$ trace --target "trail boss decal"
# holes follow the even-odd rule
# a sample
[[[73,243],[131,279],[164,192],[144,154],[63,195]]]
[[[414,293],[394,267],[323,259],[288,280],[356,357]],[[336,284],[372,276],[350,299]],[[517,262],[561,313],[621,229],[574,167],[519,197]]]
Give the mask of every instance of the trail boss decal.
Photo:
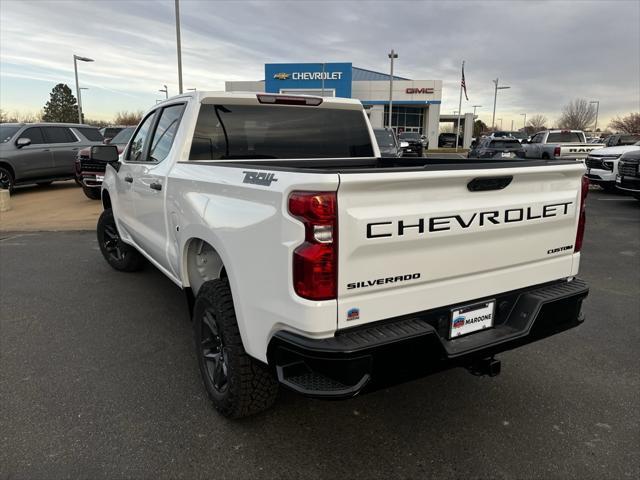
[[[275,177],[274,173],[265,172],[247,171],[242,171],[245,175],[243,183],[253,184],[265,186],[270,186],[272,182],[278,181]]]
[[[483,227],[487,226],[521,222],[565,215],[569,214],[569,206],[574,202],[564,202],[544,205],[537,207],[528,207],[485,211],[462,215],[453,215],[424,218],[419,218],[415,220],[403,220],[385,221],[368,223],[366,229],[366,238],[371,239],[398,236],[412,233],[422,234],[426,231],[430,233],[452,230],[452,228],[466,229],[472,226]]]

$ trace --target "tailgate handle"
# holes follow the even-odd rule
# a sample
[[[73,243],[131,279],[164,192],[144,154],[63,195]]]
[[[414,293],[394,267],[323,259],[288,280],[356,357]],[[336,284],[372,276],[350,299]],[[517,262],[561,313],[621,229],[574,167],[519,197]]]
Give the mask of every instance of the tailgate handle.
[[[499,190],[503,189],[509,185],[514,178],[511,176],[503,176],[499,177],[483,177],[475,178],[468,183],[467,187],[469,191],[480,191]]]

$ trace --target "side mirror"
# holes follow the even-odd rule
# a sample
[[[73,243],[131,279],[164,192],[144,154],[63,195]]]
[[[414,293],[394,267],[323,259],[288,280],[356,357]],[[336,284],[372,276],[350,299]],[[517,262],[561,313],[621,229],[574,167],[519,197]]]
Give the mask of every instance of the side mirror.
[[[108,163],[117,162],[119,158],[118,149],[116,145],[95,145],[90,147],[90,159],[96,161]]]
[[[31,144],[31,139],[23,137],[17,140],[16,143],[17,148],[21,148],[27,146]]]
[[[409,146],[409,143],[405,141],[401,141],[400,143],[400,147],[403,148],[405,148]]]

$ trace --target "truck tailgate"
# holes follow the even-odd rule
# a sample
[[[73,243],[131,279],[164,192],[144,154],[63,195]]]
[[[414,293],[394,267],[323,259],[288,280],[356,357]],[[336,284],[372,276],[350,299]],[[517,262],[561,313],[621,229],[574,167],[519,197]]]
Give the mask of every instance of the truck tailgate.
[[[579,257],[573,250],[579,214],[580,188],[584,167],[580,162],[562,165],[506,168],[478,168],[376,173],[342,173],[338,192],[339,244],[338,299],[338,328],[344,328],[448,305],[463,304],[479,299],[489,299],[496,294],[575,275]],[[505,188],[484,190],[499,182],[507,182]]]

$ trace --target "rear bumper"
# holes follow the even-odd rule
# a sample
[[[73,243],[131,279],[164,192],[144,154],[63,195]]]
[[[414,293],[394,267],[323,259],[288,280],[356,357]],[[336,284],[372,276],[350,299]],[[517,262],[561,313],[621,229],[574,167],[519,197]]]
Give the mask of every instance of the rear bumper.
[[[581,305],[588,292],[587,284],[577,278],[570,282],[564,280],[494,296],[496,303],[495,323],[493,328],[450,340],[448,336],[450,306],[337,332],[334,337],[323,339],[312,339],[286,331],[278,331],[271,340],[268,350],[269,365],[275,368],[279,382],[297,392],[316,398],[348,398],[363,392],[402,382],[454,367],[469,367],[483,359],[574,327],[582,323]]]

